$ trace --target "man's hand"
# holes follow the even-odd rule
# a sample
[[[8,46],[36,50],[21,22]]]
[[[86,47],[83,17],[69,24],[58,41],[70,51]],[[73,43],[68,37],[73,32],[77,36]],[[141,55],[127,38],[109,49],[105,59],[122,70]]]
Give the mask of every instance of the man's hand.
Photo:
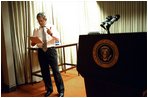
[[[36,45],[40,48],[44,47],[43,46],[43,43],[39,43]]]
[[[52,33],[50,29],[47,29],[47,33],[51,36],[52,36]]]

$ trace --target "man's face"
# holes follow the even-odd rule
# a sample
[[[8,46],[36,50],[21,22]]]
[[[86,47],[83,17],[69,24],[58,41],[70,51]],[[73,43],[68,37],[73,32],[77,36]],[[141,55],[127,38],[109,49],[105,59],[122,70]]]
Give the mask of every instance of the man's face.
[[[43,17],[38,17],[37,19],[39,24],[41,25],[39,26],[45,26],[46,25],[46,21]]]

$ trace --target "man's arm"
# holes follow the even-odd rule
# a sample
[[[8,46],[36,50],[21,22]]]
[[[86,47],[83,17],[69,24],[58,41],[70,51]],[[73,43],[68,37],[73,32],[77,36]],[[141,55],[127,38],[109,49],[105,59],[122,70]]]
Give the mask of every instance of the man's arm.
[[[37,46],[41,48],[42,47],[42,43],[38,43],[38,44],[31,41],[31,45],[34,46],[37,44]],[[33,36],[36,36],[37,38],[38,34],[38,29],[34,29],[33,34]]]
[[[56,40],[54,41],[59,41],[59,35],[57,31],[54,27],[50,27],[50,28],[51,29],[47,28],[47,33],[54,39]]]

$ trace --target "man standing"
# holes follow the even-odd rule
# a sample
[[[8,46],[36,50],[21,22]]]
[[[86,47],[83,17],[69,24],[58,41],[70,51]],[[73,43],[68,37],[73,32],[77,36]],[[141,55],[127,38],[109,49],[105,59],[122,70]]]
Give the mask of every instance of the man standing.
[[[38,50],[38,57],[41,70],[42,75],[45,85],[46,90],[47,92],[45,93],[45,97],[49,96],[53,91],[53,89],[50,73],[49,65],[52,70],[54,78],[57,88],[59,95],[59,97],[64,97],[64,86],[63,81],[61,75],[59,71],[57,59],[57,52],[55,48],[54,48],[56,40],[57,41],[59,41],[59,35],[56,29],[51,25],[48,26],[46,22],[47,22],[47,19],[45,15],[43,14],[45,13],[38,13],[37,15],[37,19],[40,26],[39,27],[39,28],[34,29],[33,37],[34,36],[35,36],[39,38],[44,43],[39,43],[37,44]],[[36,45],[36,44],[32,42],[31,44],[32,46]]]

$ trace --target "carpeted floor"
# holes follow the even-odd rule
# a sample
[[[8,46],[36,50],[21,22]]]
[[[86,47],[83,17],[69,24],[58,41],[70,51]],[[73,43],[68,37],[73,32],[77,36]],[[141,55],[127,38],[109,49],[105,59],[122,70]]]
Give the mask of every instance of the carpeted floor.
[[[65,73],[61,73],[64,81],[65,89],[65,96],[63,97],[86,97],[85,88],[83,76],[82,78],[80,75],[78,77],[78,73],[75,68],[71,70],[69,70]],[[32,84],[28,84],[22,85],[17,87],[16,91],[15,91],[8,93],[2,93],[1,96],[4,97],[44,97],[45,90],[43,81],[40,81],[42,82]],[[57,97],[58,95],[56,87],[54,81],[53,77],[52,77],[54,90],[52,94],[49,96],[53,97]]]

